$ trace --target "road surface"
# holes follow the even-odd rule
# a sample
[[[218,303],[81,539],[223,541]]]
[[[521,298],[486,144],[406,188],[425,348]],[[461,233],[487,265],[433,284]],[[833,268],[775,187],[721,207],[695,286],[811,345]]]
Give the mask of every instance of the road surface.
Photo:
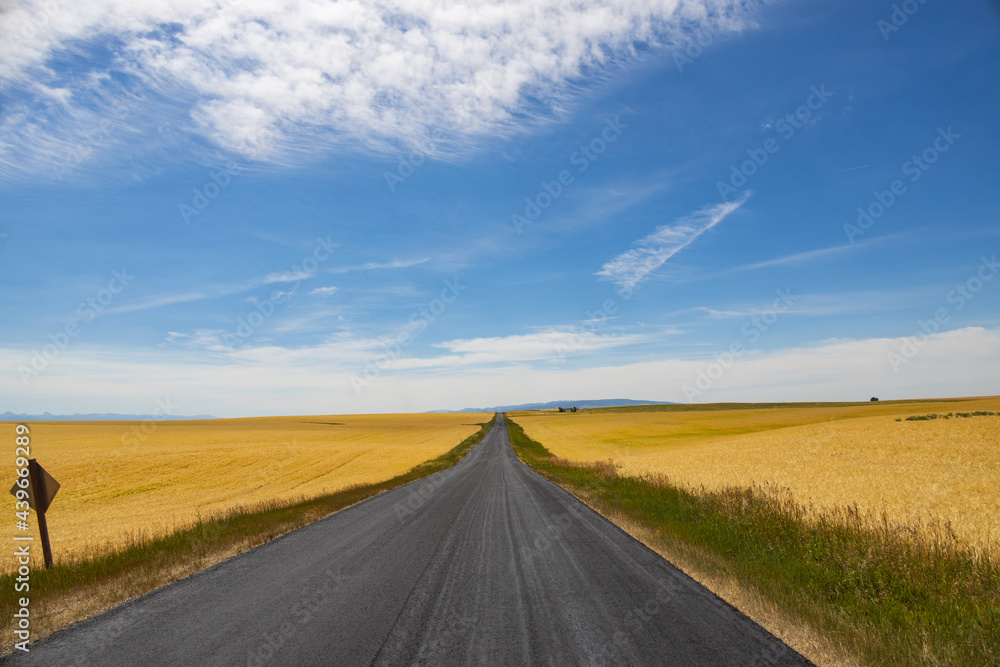
[[[372,498],[266,544],[53,635],[3,662],[18,665],[461,665],[745,665],[758,666],[811,664],[756,624],[554,484],[538,476],[514,457],[502,416],[485,438],[454,468]]]

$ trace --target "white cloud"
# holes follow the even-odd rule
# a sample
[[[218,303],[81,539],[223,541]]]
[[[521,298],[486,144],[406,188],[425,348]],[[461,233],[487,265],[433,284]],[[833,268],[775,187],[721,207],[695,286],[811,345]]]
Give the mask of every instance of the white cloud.
[[[453,354],[442,358],[400,360],[399,367],[455,366],[460,365],[464,366],[544,360],[563,360],[567,355],[586,353],[649,342],[655,336],[647,334],[584,333],[571,329],[553,329],[530,334],[452,340],[435,344],[434,347],[447,350]]]
[[[143,301],[126,305],[107,308],[103,310],[102,315],[107,315],[125,313],[171,305],[179,303],[183,303],[222,296],[236,292],[223,292],[215,294],[208,294],[200,292],[194,292],[180,294],[160,296]],[[74,317],[82,317],[74,313]]]
[[[835,257],[845,254],[869,250],[889,245],[898,245],[901,241],[914,237],[913,233],[901,233],[872,238],[855,243],[839,245],[815,250],[798,252],[780,257],[733,267],[714,273],[697,276],[695,280],[703,280],[728,275],[736,272],[749,271],[782,266],[797,266],[805,264],[811,264],[830,257]]]
[[[794,302],[789,312],[797,315],[820,316],[827,316],[909,309],[917,305],[923,304],[932,309],[941,297],[940,286],[929,286],[882,290],[869,290],[819,294],[815,293],[800,294],[789,289],[785,291]],[[748,318],[774,308],[772,299],[763,302],[734,304],[716,307],[706,306],[697,306],[690,310],[704,312],[709,319]]]
[[[223,336],[226,332],[222,330],[200,329],[190,334],[179,332],[169,331],[166,337],[167,342],[181,347],[199,350],[208,350],[218,352],[224,352],[228,349],[223,342]]]
[[[242,283],[212,286],[202,291],[171,295],[160,296],[134,303],[103,309],[102,316],[145,310],[180,303],[224,297],[260,287],[275,284],[294,283],[310,277],[312,274],[301,272],[280,272],[257,277]],[[286,291],[276,291],[269,296],[279,302],[293,293]],[[245,301],[255,301],[256,297],[250,296]]]
[[[796,253],[773,259],[749,264],[732,268],[731,272],[755,270],[777,266],[796,265],[812,262],[829,256],[833,256],[848,252],[853,252],[863,247],[861,243],[853,245],[849,244]]]
[[[684,402],[683,385],[692,383],[714,358],[707,352],[702,360],[667,359],[616,366],[597,360],[587,368],[569,369],[513,364],[462,369],[462,373],[436,370],[394,368],[357,396],[348,378],[369,352],[372,341],[353,341],[347,337],[318,348],[292,350],[270,346],[241,350],[215,364],[177,351],[134,352],[118,348],[75,348],[60,357],[26,389],[15,372],[0,375],[0,394],[11,411],[30,413],[116,412],[147,413],[155,398],[170,397],[183,414],[210,413],[220,416],[404,412],[565,399],[625,397]],[[985,395],[996,395],[995,369],[1000,361],[1000,330],[971,327],[931,335],[913,359],[894,373],[885,355],[900,350],[906,339],[840,340],[755,354],[746,353],[698,401],[867,400],[871,395],[886,399]],[[23,349],[0,348],[0,365],[14,369],[31,357]]]
[[[407,349],[391,363],[392,372],[438,369],[452,370],[500,364],[560,360],[571,354],[576,355],[649,342],[664,334],[674,334],[674,330],[661,331],[655,334],[579,334],[572,330],[564,329],[502,337],[457,339],[431,345],[447,352],[438,356],[416,357]],[[171,332],[167,341],[187,347],[221,354],[216,361],[253,362],[266,361],[270,364],[280,360],[291,366],[340,367],[356,372],[374,358],[395,347],[399,334],[403,331],[417,337],[421,328],[420,323],[408,323],[401,331],[391,335],[369,337],[359,336],[349,331],[342,331],[329,337],[322,343],[310,347],[287,348],[276,345],[248,345],[233,349],[224,345],[221,331],[200,330],[190,335]],[[284,327],[290,330],[302,330],[309,317]]]
[[[705,312],[710,319],[716,319],[739,318],[748,317],[758,313],[758,311],[752,309],[736,310],[729,309],[725,310],[716,309],[705,306],[699,306],[694,308],[694,310]]]
[[[649,274],[742,206],[751,195],[748,191],[740,200],[705,207],[668,225],[659,226],[655,231],[635,243],[637,247],[619,255],[604,265],[597,275],[627,289],[631,289]]]
[[[362,271],[405,268],[422,264],[428,262],[430,258],[424,258],[413,260],[397,260],[390,262],[381,263],[375,262],[370,262],[360,265],[353,265],[331,268],[329,272],[335,274],[340,274],[358,271]]]
[[[432,154],[447,154],[477,136],[510,130],[519,124],[558,114],[573,84],[583,73],[603,70],[635,54],[636,43],[669,45],[696,26],[724,32],[748,28],[751,2],[744,0],[514,0],[491,2],[467,0],[266,0],[208,3],[197,0],[90,0],[20,0],[0,16],[0,81],[23,94],[16,104],[5,104],[1,120],[0,165],[13,170],[12,159],[39,152],[59,152],[76,142],[66,124],[88,130],[98,118],[79,105],[81,99],[101,106],[115,71],[152,93],[158,104],[176,104],[181,112],[173,118],[224,148],[247,157],[293,163],[293,155],[344,142],[379,148],[424,144]],[[66,73],[53,67],[54,59],[69,52],[92,56],[88,70]],[[115,53],[108,64],[97,45],[110,46]]]
[[[330,296],[337,292],[338,288],[335,286],[330,286],[324,287],[317,288],[309,292],[310,295],[326,296]]]

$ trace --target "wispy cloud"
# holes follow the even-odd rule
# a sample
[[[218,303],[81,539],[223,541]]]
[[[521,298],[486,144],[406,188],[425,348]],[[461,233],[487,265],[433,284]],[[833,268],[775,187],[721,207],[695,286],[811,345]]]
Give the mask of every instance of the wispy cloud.
[[[9,140],[0,147],[0,167],[14,169],[13,157],[60,150],[74,143],[66,123],[87,131],[94,120],[74,106],[84,99],[98,118],[105,104],[95,92],[117,77],[130,79],[178,108],[156,111],[179,121],[177,125],[233,153],[290,165],[296,157],[346,143],[380,150],[425,144],[431,154],[446,155],[484,135],[508,132],[560,113],[581,71],[605,69],[634,54],[636,44],[678,44],[682,34],[700,26],[716,34],[749,28],[748,14],[758,3],[744,0],[622,1],[503,0],[487,4],[450,0],[429,3],[386,0],[351,2],[264,0],[236,3],[90,1],[81,3],[17,0],[0,18],[0,87],[21,93],[0,112],[0,124]],[[51,63],[68,52],[89,54],[95,52],[88,69],[66,77]],[[114,49],[110,59],[100,50],[109,45]]]
[[[336,267],[329,269],[329,273],[337,274],[341,274],[359,271],[363,271],[406,268],[422,264],[428,262],[430,258],[421,258],[423,259],[405,260],[398,260],[384,263],[370,262],[359,265]]]
[[[161,296],[139,302],[105,309],[102,314],[106,315],[126,313],[171,305],[176,304],[206,299],[236,293],[243,289],[226,293],[209,294],[202,292],[195,292],[180,294]]]
[[[635,243],[637,247],[619,255],[604,265],[597,275],[627,289],[632,288],[649,274],[742,206],[752,194],[748,191],[738,200],[705,207],[668,225],[658,227],[655,231]]]
[[[210,287],[202,291],[160,296],[134,303],[108,308],[103,311],[102,315],[121,314],[182,303],[208,299],[221,298],[271,284],[284,284],[298,281],[308,278],[312,274],[291,272],[282,272],[269,274],[240,283]]]
[[[227,332],[222,330],[202,329],[198,329],[192,333],[188,333],[169,331],[166,337],[166,342],[176,345],[201,351],[204,350],[215,352],[225,352],[229,349],[222,341],[222,335]]]
[[[920,287],[911,287],[903,289],[854,291],[838,293],[817,294],[813,293],[795,295],[795,305],[793,311],[796,315],[819,316],[838,316],[863,313],[880,312],[910,308],[924,304],[931,308],[940,295],[940,286],[931,285]],[[706,306],[697,306],[690,310],[702,312],[710,319],[718,320],[736,318],[746,318],[761,314],[770,307],[770,303],[742,303],[716,307]]]
[[[584,231],[594,226],[609,224],[613,224],[620,214],[644,202],[668,189],[674,179],[674,175],[662,171],[640,179],[634,175],[615,182],[588,187],[580,186],[567,195],[567,199],[573,200],[574,206],[561,217],[557,217],[547,221],[544,227],[554,234],[563,236],[567,233]]]
[[[310,295],[327,296],[332,295],[338,291],[338,288],[335,286],[330,286],[324,287],[317,288],[309,292]]]
[[[644,343],[654,339],[654,334],[635,334],[613,333],[580,336],[574,328],[559,328],[532,333],[506,336],[459,339],[438,343],[433,346],[449,351],[452,355],[436,359],[419,360],[434,365],[475,365],[561,359],[568,353],[585,353]]]
[[[432,344],[443,353],[420,356],[405,356],[395,361],[392,366],[397,371],[464,368],[533,362],[563,361],[568,354],[578,355],[653,342],[678,333],[675,329],[629,333],[612,332],[582,336],[572,327],[546,329],[534,333],[495,337],[456,339]],[[329,336],[321,343],[299,348],[289,348],[268,344],[231,349],[222,343],[222,331],[198,330],[189,334],[170,332],[167,341],[189,348],[219,353],[224,357],[246,361],[266,359],[273,362],[274,355],[285,358],[289,364],[345,362],[381,353],[398,338],[399,331],[390,335],[360,336],[345,330]],[[287,326],[295,330],[303,330],[303,322],[311,322],[310,315]],[[410,323],[403,328],[412,332],[420,326]],[[336,317],[336,313],[322,312],[321,317]]]
[[[793,253],[772,259],[740,265],[712,273],[697,275],[687,278],[682,282],[698,281],[728,275],[739,272],[750,271],[783,266],[797,266],[846,254],[854,253],[872,249],[886,245],[897,245],[904,239],[914,239],[920,236],[909,232],[872,238],[852,244],[845,244],[812,250]]]
[[[710,319],[725,319],[739,317],[747,317],[758,313],[758,311],[751,309],[738,310],[732,309],[717,309],[705,306],[698,306],[692,310],[701,311],[707,314]]]
[[[781,257],[734,267],[727,272],[747,271],[778,266],[797,265],[832,256],[838,255],[856,250],[859,244],[852,245],[846,244],[816,250],[794,253]]]

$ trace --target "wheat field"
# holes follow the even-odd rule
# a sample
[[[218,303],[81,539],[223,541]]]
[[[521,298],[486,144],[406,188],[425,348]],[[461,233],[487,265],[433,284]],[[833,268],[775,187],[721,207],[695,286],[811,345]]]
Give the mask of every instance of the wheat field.
[[[949,522],[958,539],[965,544],[999,553],[1000,537],[1000,415],[907,422],[906,416],[981,411],[1000,412],[1000,397],[943,402],[883,403],[835,407],[744,409],[716,411],[529,413],[512,415],[529,436],[546,446],[556,456],[575,461],[613,461],[620,473],[630,475],[665,474],[673,481],[689,488],[764,485],[790,490],[796,501],[819,508],[839,508],[855,505],[864,513],[887,514],[891,521],[912,526]]]
[[[62,485],[46,516],[56,561],[86,557],[94,552],[114,550],[139,536],[154,537],[232,508],[273,500],[292,500],[316,496],[352,485],[386,480],[451,450],[491,418],[492,414],[466,413],[293,417],[151,422],[30,422],[31,454]],[[7,495],[12,515],[14,498]],[[30,529],[37,534],[34,517]],[[12,435],[14,424],[5,424]]]

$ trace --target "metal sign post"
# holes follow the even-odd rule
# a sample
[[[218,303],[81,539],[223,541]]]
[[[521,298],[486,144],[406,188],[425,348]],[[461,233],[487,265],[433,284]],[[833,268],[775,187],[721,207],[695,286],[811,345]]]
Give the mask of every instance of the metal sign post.
[[[44,559],[46,568],[52,568],[53,561],[45,514],[60,486],[58,482],[47,473],[35,459],[28,459],[29,471],[28,503],[30,508],[36,511],[42,543]],[[15,483],[11,490],[11,494],[16,496],[16,491],[21,488]]]
[[[47,495],[46,480],[47,475],[35,459],[29,459],[31,487],[34,491],[31,495],[35,496],[35,507],[41,536],[44,558],[46,568],[52,568],[53,561],[45,513],[52,499]],[[53,497],[58,486],[51,491]]]

